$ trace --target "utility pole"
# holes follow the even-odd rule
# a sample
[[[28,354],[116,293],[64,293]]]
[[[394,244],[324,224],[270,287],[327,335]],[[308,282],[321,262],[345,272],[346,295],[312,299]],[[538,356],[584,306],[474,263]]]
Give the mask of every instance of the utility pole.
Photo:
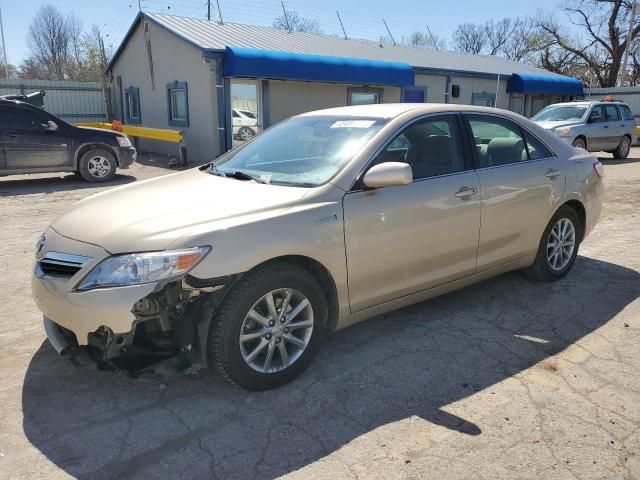
[[[626,46],[623,59],[623,64],[618,76],[618,86],[622,87],[623,85],[628,65],[628,58],[631,47],[634,24],[637,11],[637,1],[633,0],[630,15],[629,28],[626,39]]]
[[[211,19],[211,0],[207,0],[207,20],[210,21]]]
[[[5,68],[5,76],[8,80],[9,76],[8,65],[7,58],[5,41],[3,25],[1,9],[0,7],[0,31],[1,35],[3,52]]]

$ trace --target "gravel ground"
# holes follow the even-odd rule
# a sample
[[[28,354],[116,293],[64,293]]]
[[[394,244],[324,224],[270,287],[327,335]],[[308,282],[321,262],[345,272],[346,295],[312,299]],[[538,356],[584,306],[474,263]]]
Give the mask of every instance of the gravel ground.
[[[79,199],[113,185],[95,187],[70,176],[44,175],[0,178],[0,478],[22,479],[89,478],[271,478],[289,474],[289,478],[432,479],[640,479],[640,213],[640,149],[634,149],[630,161],[605,160],[607,189],[605,208],[599,225],[582,246],[575,268],[567,278],[554,284],[533,283],[516,271],[465,289],[332,334],[311,368],[298,381],[272,392],[250,393],[235,389],[211,373],[148,382],[78,367],[58,357],[45,339],[40,316],[31,298],[29,280],[35,241],[53,217]],[[169,173],[148,161],[118,175],[115,185]]]

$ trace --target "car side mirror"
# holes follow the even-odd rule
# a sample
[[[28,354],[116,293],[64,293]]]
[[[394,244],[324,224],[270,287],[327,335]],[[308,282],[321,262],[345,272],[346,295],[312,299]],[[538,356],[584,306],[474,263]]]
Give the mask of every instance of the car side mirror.
[[[412,183],[413,177],[411,166],[409,164],[400,162],[386,162],[374,166],[368,170],[363,179],[363,183],[368,187],[373,188],[378,188],[405,185]]]
[[[596,123],[601,122],[602,118],[601,116],[596,114],[597,115],[591,115],[589,118],[588,123]]]
[[[47,125],[46,130],[49,132],[54,132],[58,130],[59,128],[57,124],[53,121],[49,120],[47,123]]]

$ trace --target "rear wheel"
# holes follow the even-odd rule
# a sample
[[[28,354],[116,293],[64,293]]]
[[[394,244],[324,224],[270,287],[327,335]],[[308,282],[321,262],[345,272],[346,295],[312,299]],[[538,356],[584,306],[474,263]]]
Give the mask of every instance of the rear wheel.
[[[574,147],[584,149],[586,150],[586,142],[583,138],[579,137],[580,138],[575,139],[572,144]]]
[[[630,151],[631,145],[630,139],[626,136],[623,136],[620,141],[619,145],[613,153],[616,159],[626,159],[628,156]]]
[[[571,207],[562,206],[551,219],[543,234],[534,263],[529,269],[528,273],[535,279],[549,282],[557,280],[565,276],[573,266],[578,252],[581,227],[579,219],[575,211]]]
[[[306,369],[317,352],[325,328],[327,316],[327,302],[321,287],[307,271],[293,265],[279,262],[267,265],[245,275],[226,296],[215,314],[209,334],[208,351],[211,366],[234,384],[250,390],[264,390],[277,387],[294,379]]]
[[[97,148],[85,152],[80,159],[78,169],[79,173],[85,181],[92,182],[105,182],[110,180],[115,176],[116,170],[116,161],[112,153],[105,149]]]

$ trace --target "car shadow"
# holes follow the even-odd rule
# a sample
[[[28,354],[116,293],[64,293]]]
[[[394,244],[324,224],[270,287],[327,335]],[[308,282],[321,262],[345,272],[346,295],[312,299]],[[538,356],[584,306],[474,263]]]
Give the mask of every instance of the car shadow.
[[[484,426],[446,412],[446,406],[490,387],[554,355],[605,324],[640,295],[640,273],[615,264],[580,256],[572,272],[564,280],[551,284],[536,283],[515,272],[424,302],[329,335],[328,340],[309,370],[297,380],[279,389],[260,393],[238,390],[211,373],[201,373],[198,378],[184,375],[167,380],[162,384],[131,379],[121,375],[78,368],[58,357],[46,341],[37,351],[28,366],[22,394],[23,426],[27,437],[44,455],[71,476],[88,479],[121,477],[272,478],[306,466],[378,427],[414,416],[463,435],[482,435]]]
[[[31,176],[22,174],[19,178],[11,177],[0,181],[0,196],[1,197],[60,192],[76,190],[93,189],[117,186],[129,183],[136,181],[136,177],[129,175],[116,174],[112,180],[102,183],[92,183],[85,181],[80,177],[72,173],[65,174],[55,173],[49,175],[39,174]]]

